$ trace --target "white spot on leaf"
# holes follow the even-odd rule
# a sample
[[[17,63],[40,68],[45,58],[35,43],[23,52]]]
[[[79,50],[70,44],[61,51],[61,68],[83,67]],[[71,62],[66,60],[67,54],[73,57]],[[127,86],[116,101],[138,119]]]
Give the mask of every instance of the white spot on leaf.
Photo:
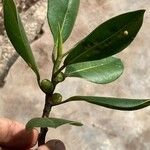
[[[126,36],[129,34],[127,30],[125,30],[124,33],[125,37]]]

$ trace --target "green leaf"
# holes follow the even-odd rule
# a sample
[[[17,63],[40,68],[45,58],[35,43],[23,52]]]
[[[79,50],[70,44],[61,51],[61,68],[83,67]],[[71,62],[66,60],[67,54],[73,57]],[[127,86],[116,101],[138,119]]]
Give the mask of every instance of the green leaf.
[[[48,0],[48,13],[47,11],[48,22],[52,32],[55,43],[57,42],[57,38],[59,34],[59,30],[58,26],[59,24],[62,31],[62,38],[64,43],[68,38],[71,33],[73,27],[75,22],[79,7],[80,1],[81,0]]]
[[[62,36],[61,30],[59,25],[59,32],[58,39],[57,52],[57,58],[62,56],[63,45]]]
[[[106,97],[102,97],[86,96],[75,96],[70,98],[64,102],[63,103],[69,102],[72,101],[84,101],[94,104],[102,106],[113,109],[120,110],[124,110],[129,111],[141,109],[145,107],[150,106],[150,100],[148,99],[132,99],[120,98]]]
[[[3,0],[3,4],[4,18],[4,23],[7,34],[12,44],[16,50],[17,52],[26,62],[36,74],[37,75],[37,79],[40,80],[40,77],[37,66],[35,62],[35,60],[30,46],[28,40],[23,26],[19,15],[17,9],[13,0]]]
[[[66,65],[81,62],[97,60],[111,56],[121,51],[127,47],[133,40],[141,27],[143,21],[143,17],[145,10],[139,10],[137,11],[131,12],[120,15],[109,20],[105,22],[99,26],[91,33],[84,39],[75,46],[70,52],[66,58],[64,64]]]
[[[66,67],[65,74],[65,76],[72,77],[77,77],[84,78],[89,81],[100,84],[105,84],[113,81],[120,77],[122,73],[124,68],[122,63],[120,59],[115,58],[111,57],[108,57],[108,58],[100,60],[94,61],[85,62],[74,64],[72,64]]]
[[[77,126],[81,126],[84,124],[79,123],[79,122],[62,119],[56,118],[34,118],[32,119],[26,124],[26,128],[29,129],[31,129],[35,127],[44,127],[42,128],[47,127],[56,128],[65,124],[68,124]]]

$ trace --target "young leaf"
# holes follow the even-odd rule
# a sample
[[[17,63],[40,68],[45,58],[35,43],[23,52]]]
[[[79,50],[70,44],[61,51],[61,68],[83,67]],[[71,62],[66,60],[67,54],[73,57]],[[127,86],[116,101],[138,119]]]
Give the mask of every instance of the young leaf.
[[[26,62],[32,69],[36,74],[37,75],[37,79],[40,80],[40,78],[37,66],[35,62],[35,60],[30,46],[28,40],[23,26],[19,15],[17,9],[13,0],[3,0],[3,4],[4,18],[4,22],[6,31],[9,38],[12,44],[16,50],[17,52]]]
[[[48,0],[48,13],[47,11],[48,22],[53,35],[54,40],[55,44],[57,42],[57,38],[59,34],[58,27],[59,24],[62,31],[62,36],[63,42],[65,42],[71,33],[73,27],[75,22],[79,7],[80,1],[81,0]]]
[[[97,60],[111,56],[121,51],[129,45],[133,40],[137,34],[141,26],[143,21],[143,17],[145,10],[139,10],[137,11],[131,12],[120,15],[109,20],[105,22],[101,25],[99,26],[90,34],[84,39],[80,42],[72,49],[71,50],[69,54],[66,58],[64,64],[66,65],[80,62]]]
[[[113,109],[120,110],[125,110],[129,111],[141,109],[145,107],[150,106],[150,100],[148,99],[132,99],[118,98],[106,97],[102,97],[86,96],[74,96],[63,102],[64,103],[72,101],[84,101],[94,104],[101,106],[102,106]]]
[[[84,124],[79,123],[79,122],[62,119],[56,118],[34,118],[32,119],[26,124],[26,128],[29,129],[31,129],[35,127],[44,127],[42,128],[47,127],[56,128],[65,124],[68,124],[77,126],[81,126]]]
[[[100,60],[94,61],[85,62],[74,64],[72,64],[66,67],[65,74],[65,76],[72,77],[77,77],[84,78],[89,81],[100,84],[105,84],[113,81],[120,77],[122,73],[124,68],[122,63],[121,60],[113,57],[108,57],[108,58]]]

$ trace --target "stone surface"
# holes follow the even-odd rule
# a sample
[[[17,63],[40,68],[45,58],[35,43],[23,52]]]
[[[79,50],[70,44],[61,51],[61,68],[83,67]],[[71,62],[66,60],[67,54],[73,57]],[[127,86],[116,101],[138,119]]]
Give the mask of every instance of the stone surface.
[[[81,0],[81,4],[79,13],[74,30],[70,38],[65,45],[66,50],[73,46],[78,41],[84,37],[98,25],[108,19],[119,14],[133,10],[142,9],[146,9],[144,23],[140,32],[132,44],[124,51],[118,55],[123,61],[125,65],[125,71],[121,78],[114,82],[107,85],[97,85],[75,78],[66,79],[66,81],[58,86],[57,91],[62,92],[64,98],[74,95],[93,95],[140,98],[150,98],[150,75],[149,63],[150,55],[149,49],[150,45],[149,38],[150,40],[150,1],[146,0],[142,1],[130,0]],[[81,102],[74,102],[57,107],[52,110],[51,116],[81,121],[85,125],[80,128],[69,126],[63,126],[57,129],[50,129],[47,139],[54,138],[59,138],[66,144],[67,150],[150,150],[150,108],[132,112],[117,111]],[[44,95],[39,89],[36,82],[34,74],[20,58],[19,58],[10,71],[6,81],[6,85],[0,91],[1,107],[0,112],[1,116],[10,118],[25,123],[31,118],[40,116],[43,108],[44,100]],[[52,37],[49,31],[47,23],[46,22],[43,28],[45,33],[41,38],[32,44],[32,47],[37,60],[42,78],[49,78],[51,73],[52,63],[50,59],[52,47]]]
[[[31,43],[37,39],[43,34],[42,27],[44,23],[46,15],[46,1],[44,0],[37,0],[33,2],[32,3],[32,7],[30,7],[29,2],[30,1],[26,1],[25,5],[22,6],[23,1],[20,1],[21,4],[17,3],[20,11],[21,11],[21,15],[22,21],[24,25],[30,44]],[[5,30],[4,32],[3,23],[3,14],[1,13],[2,8],[1,1],[0,3],[0,26],[2,27],[0,33],[0,73],[0,87],[2,87],[4,85],[5,81],[5,79],[11,67],[14,63],[18,57],[18,55],[12,46],[10,42],[7,37]],[[27,7],[22,7],[25,6]]]

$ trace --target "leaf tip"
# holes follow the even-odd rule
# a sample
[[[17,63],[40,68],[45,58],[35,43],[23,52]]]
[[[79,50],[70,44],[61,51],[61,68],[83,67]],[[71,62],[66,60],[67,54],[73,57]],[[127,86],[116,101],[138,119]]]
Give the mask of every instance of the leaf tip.
[[[71,125],[79,126],[83,126],[83,124],[79,122],[73,122],[75,123],[71,123]]]
[[[136,12],[138,12],[143,15],[145,15],[143,14],[147,11],[145,9],[141,9]]]

